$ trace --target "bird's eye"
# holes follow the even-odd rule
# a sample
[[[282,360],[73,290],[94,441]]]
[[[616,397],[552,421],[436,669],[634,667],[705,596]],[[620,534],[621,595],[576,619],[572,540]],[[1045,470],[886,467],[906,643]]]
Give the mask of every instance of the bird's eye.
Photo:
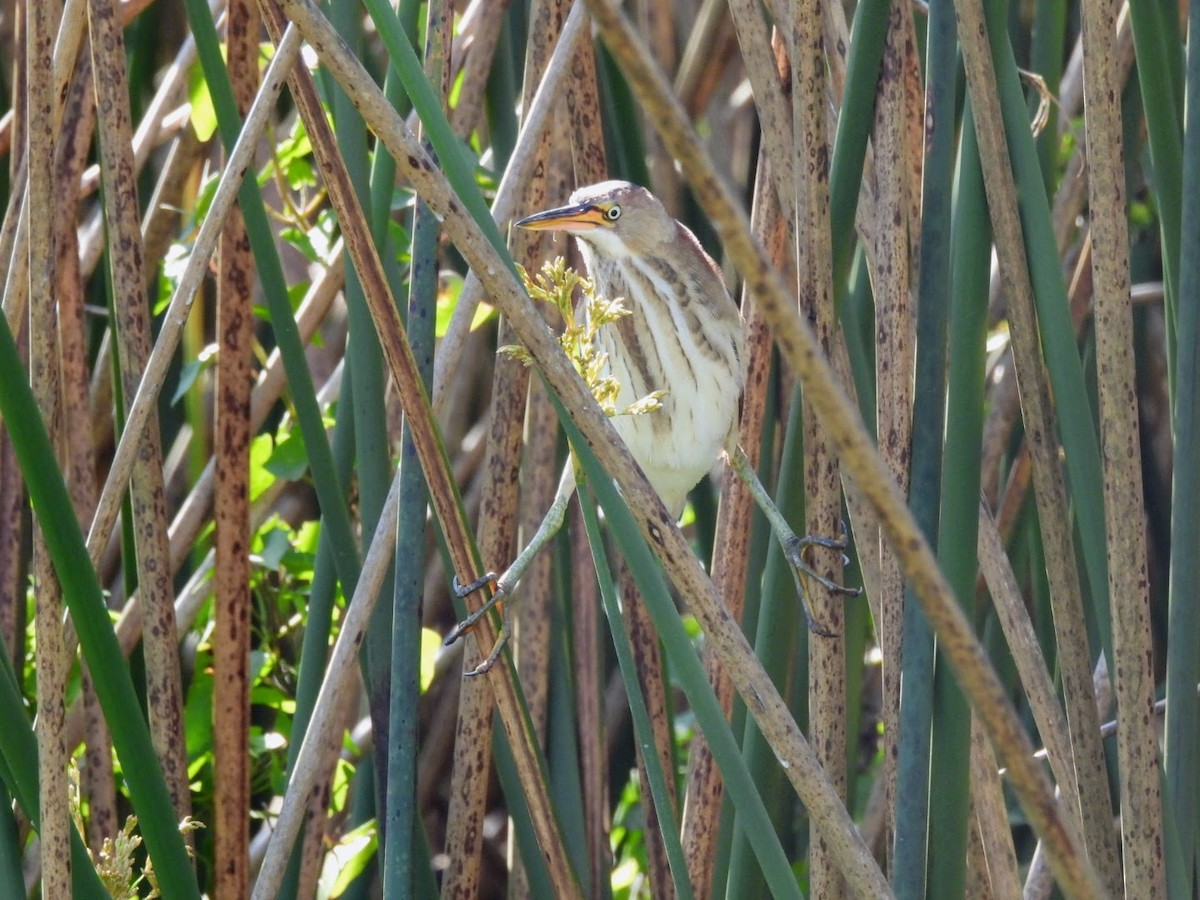
[[[614,222],[620,218],[621,214],[621,207],[618,205],[613,205],[606,210],[604,214],[608,220]]]

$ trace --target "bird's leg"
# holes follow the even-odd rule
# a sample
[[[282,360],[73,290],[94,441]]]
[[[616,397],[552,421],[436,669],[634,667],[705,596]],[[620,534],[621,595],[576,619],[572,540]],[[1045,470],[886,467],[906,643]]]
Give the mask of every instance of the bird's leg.
[[[453,580],[453,589],[457,597],[463,598],[487,584],[494,583],[492,595],[486,602],[451,629],[443,644],[448,646],[470,631],[489,610],[499,604],[501,616],[501,628],[489,654],[468,676],[484,675],[493,666],[512,634],[510,608],[502,602],[514,589],[530,564],[540,551],[560,530],[565,519],[565,513],[572,491],[561,489],[532,539],[508,568],[500,575],[490,572],[467,584],[461,585],[456,574]]]
[[[804,581],[805,576],[812,578],[830,591],[850,596],[858,596],[862,592],[861,588],[849,588],[832,580],[815,570],[805,559],[805,552],[811,545],[842,551],[846,549],[846,541],[811,535],[797,536],[786,520],[761,482],[754,467],[739,445],[727,454],[730,467],[747,486],[756,502],[766,516],[773,532],[780,541],[793,573],[803,611],[809,631],[822,636],[835,636],[835,634],[817,621],[811,613]]]

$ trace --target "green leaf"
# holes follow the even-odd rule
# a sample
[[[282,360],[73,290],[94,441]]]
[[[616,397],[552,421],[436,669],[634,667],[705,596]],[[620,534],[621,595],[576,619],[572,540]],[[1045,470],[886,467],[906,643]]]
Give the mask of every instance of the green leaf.
[[[199,141],[206,144],[217,129],[217,119],[208,86],[199,64],[194,64],[189,70],[188,80],[191,124]]]
[[[274,448],[274,441],[271,435],[263,434],[254,438],[251,444],[249,490],[252,501],[262,494],[274,482],[276,477],[266,466],[272,455]]]
[[[435,335],[439,338],[444,337],[448,329],[450,321],[457,306],[464,280],[458,273],[448,272],[440,280],[436,303]]]
[[[347,834],[334,846],[327,856],[318,891],[318,900],[332,900],[341,896],[355,879],[359,876],[378,850],[378,837],[375,820],[370,820]]]
[[[290,481],[298,481],[304,476],[308,469],[308,459],[307,452],[302,439],[298,433],[290,433],[283,441],[277,444],[264,465],[265,469],[276,477]]]
[[[311,262],[318,262],[320,258],[310,238],[310,232],[294,226],[288,226],[280,231],[279,236]]]
[[[204,181],[198,191],[194,207],[193,220],[197,229],[206,217],[219,182],[219,172],[212,172]],[[179,272],[182,272],[187,258],[180,260]]]
[[[256,562],[265,569],[275,571],[279,569],[286,554],[292,549],[288,533],[282,528],[276,527],[261,535],[262,546],[258,553]]]
[[[312,145],[306,127],[302,118],[297,117],[292,130],[288,137],[277,146],[276,157],[281,164],[285,165],[299,158],[311,157],[313,150]]]
[[[181,400],[192,387],[200,373],[211,364],[217,349],[215,344],[210,344],[203,349],[195,360],[190,360],[182,364],[177,388],[170,400],[170,405],[174,406]]]
[[[441,650],[443,639],[437,632],[427,628],[422,628],[421,634],[420,679],[420,690],[423,695],[433,681],[437,656]]]

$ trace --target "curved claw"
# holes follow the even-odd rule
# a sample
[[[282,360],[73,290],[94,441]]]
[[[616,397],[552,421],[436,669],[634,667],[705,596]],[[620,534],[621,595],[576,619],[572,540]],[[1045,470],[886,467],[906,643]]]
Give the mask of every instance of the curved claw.
[[[846,540],[829,538],[813,535],[807,535],[803,537],[793,537],[786,541],[784,547],[785,555],[792,567],[808,629],[811,633],[824,637],[837,637],[837,633],[831,630],[813,618],[806,600],[806,592],[802,576],[810,577],[832,593],[848,596],[859,596],[862,592],[862,588],[853,588],[843,585],[820,573],[804,559],[804,555],[808,547],[815,546],[841,551],[847,548]],[[844,565],[849,563],[844,551],[842,557]]]
[[[477,620],[472,620],[469,618],[460,622],[456,623],[444,639],[443,646],[450,646],[460,639],[463,635],[469,632]]]
[[[805,610],[806,614],[806,623],[809,631],[818,636],[830,638],[839,636],[838,632],[833,631],[820,623],[807,614],[807,610]]]
[[[812,567],[804,558],[804,551],[811,546],[819,546],[827,549],[846,550],[846,541],[811,535],[801,537],[794,537],[785,545],[785,554],[794,570],[801,572],[819,583],[829,591],[847,596],[860,596],[863,589],[847,587],[823,575]],[[842,557],[843,565],[848,564],[849,560],[843,552]]]
[[[492,585],[490,598],[477,609],[453,627],[444,639],[443,646],[450,646],[472,630],[482,617],[486,615],[493,607],[499,606],[508,592],[504,584],[498,580],[495,572],[487,572],[483,576],[463,586],[456,575],[452,578],[452,589],[457,597],[464,598],[485,585]],[[466,674],[474,676],[484,674],[491,668],[511,634],[507,617],[507,610],[504,610],[502,626],[494,646],[488,657],[474,670]]]
[[[464,673],[466,677],[478,677],[484,675],[491,670],[511,636],[511,631],[506,620],[501,629],[492,648],[487,657],[474,669]]]
[[[495,582],[498,576],[495,572],[490,571],[466,585],[461,584],[456,573],[452,579],[452,589],[457,597],[461,599],[490,583]],[[498,584],[496,589],[499,590]]]
[[[460,583],[456,574],[452,580],[452,589],[457,597],[464,598],[485,585],[491,585],[491,596],[486,602],[451,629],[444,641],[444,646],[449,646],[471,631],[479,621],[483,617],[494,607],[500,606],[502,613],[501,627],[494,644],[487,657],[474,669],[465,673],[466,677],[477,677],[485,674],[492,668],[512,634],[508,616],[508,609],[500,604],[509,591],[494,572],[488,572],[479,578],[465,585]]]
[[[475,625],[489,610],[498,605],[507,594],[507,590],[503,584],[498,581],[495,573],[489,572],[467,585],[461,585],[456,574],[452,579],[452,588],[457,597],[464,598],[485,585],[493,584],[491,597],[477,609],[452,628],[444,640],[444,646],[450,646],[465,634],[471,631]]]

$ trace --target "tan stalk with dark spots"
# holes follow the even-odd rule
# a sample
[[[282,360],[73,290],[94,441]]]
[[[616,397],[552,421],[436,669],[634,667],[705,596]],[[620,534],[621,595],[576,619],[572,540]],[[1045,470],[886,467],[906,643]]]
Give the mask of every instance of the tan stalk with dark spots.
[[[214,687],[213,695],[215,898],[243,898],[249,894],[249,824],[245,812],[250,800],[250,656],[251,642],[250,487],[251,393],[254,381],[253,332],[254,261],[240,208],[234,207],[226,221],[218,248],[217,315],[217,357],[215,391],[215,617],[213,643]],[[257,91],[259,14],[253,0],[231,0],[227,17],[228,70],[240,116],[245,116]]]

